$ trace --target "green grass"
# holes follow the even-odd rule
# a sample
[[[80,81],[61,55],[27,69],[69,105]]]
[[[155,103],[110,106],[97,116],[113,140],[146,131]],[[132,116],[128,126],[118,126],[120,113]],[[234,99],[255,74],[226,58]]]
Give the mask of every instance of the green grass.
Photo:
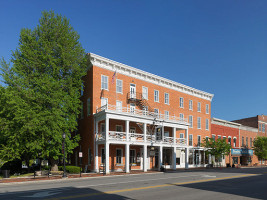
[[[27,174],[15,175],[10,175],[10,178],[15,178],[22,177],[33,176],[33,173],[25,173]],[[3,178],[3,176],[1,173],[0,178]]]

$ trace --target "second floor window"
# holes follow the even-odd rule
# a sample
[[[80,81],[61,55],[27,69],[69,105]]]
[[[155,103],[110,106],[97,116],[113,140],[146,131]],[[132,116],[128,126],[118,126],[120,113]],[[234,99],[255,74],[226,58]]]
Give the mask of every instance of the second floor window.
[[[262,132],[265,132],[265,124],[262,124]]]
[[[244,147],[244,137],[242,135],[242,147]]]
[[[248,148],[248,137],[246,137],[246,145]]]
[[[252,147],[252,138],[250,138],[250,147]]]
[[[202,103],[198,102],[197,107],[197,111],[200,112],[201,112],[201,104]]]
[[[206,128],[205,126],[206,130],[209,130],[209,119],[206,119]]]
[[[143,86],[142,89],[142,95],[144,99],[148,99],[148,88]]]
[[[191,133],[189,136],[189,146],[193,146],[193,135]]]
[[[165,119],[167,119],[168,121],[169,117],[169,111],[165,111]]]
[[[159,102],[159,91],[158,90],[154,90],[154,100],[155,102]]]
[[[101,89],[108,90],[108,76],[102,75],[101,76]]]
[[[189,100],[189,110],[193,110],[193,101],[191,100]]]
[[[159,109],[154,109],[155,116],[158,117],[159,117]]]
[[[197,119],[197,128],[200,129],[201,129],[201,118],[199,116]]]
[[[117,78],[116,83],[116,92],[119,93],[123,93],[123,84],[122,80],[118,80]]]
[[[189,128],[193,128],[193,116],[190,115],[189,118]]]
[[[184,101],[183,97],[180,97],[180,108],[184,108]]]
[[[196,136],[198,137],[198,141],[197,146],[200,146],[201,142],[201,136],[200,135]]]
[[[184,134],[182,133],[180,133],[180,138],[184,138]]]
[[[228,137],[228,144],[232,145],[231,144],[231,137]]]
[[[163,96],[165,96],[164,100],[165,104],[169,104],[169,93],[165,93],[165,95]]]
[[[180,120],[183,121],[184,120],[184,116],[181,112],[180,114]]]
[[[235,148],[236,146],[236,138],[233,138],[233,144]]]

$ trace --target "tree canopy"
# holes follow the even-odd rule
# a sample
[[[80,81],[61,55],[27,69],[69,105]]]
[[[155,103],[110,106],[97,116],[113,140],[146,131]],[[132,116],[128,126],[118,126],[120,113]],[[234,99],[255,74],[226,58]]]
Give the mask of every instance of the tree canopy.
[[[32,30],[25,28],[21,30],[18,48],[12,53],[11,66],[3,58],[0,63],[4,85],[1,89],[0,102],[0,142],[1,140],[0,154],[1,158],[7,160],[11,160],[19,157],[36,158],[37,156],[54,160],[58,159],[62,154],[62,134],[66,132],[66,151],[70,153],[78,145],[79,135],[71,137],[71,133],[76,130],[77,124],[77,120],[81,104],[79,99],[82,82],[82,76],[86,75],[87,67],[87,58],[84,50],[79,41],[79,36],[70,24],[67,18],[56,14],[52,11],[48,12],[44,11],[38,25]]]
[[[267,159],[267,137],[257,137],[254,141],[254,147],[253,147],[255,155],[257,156],[259,160]]]

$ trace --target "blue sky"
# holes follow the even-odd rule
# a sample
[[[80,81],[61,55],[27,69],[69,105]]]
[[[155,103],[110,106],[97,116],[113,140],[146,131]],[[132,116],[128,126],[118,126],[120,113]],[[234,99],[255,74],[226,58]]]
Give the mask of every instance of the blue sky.
[[[10,60],[11,51],[17,49],[19,37],[21,28],[28,28],[33,29],[37,24],[43,10],[52,10],[67,17],[74,28],[80,35],[80,42],[87,52],[92,52],[125,64],[138,68],[210,93],[215,94],[212,104],[212,116],[227,120],[232,120],[262,114],[267,115],[267,66],[267,0],[223,0],[219,1],[209,0],[157,1],[125,0],[67,1],[59,0],[47,1],[13,0],[7,1],[1,0],[0,5],[0,57]]]

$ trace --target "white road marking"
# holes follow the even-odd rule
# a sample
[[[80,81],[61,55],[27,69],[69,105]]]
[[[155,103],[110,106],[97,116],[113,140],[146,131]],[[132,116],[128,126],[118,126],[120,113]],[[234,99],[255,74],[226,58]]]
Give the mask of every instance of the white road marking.
[[[36,193],[30,196],[21,196],[24,197],[32,197],[30,198],[44,197],[52,196],[53,195],[61,193],[59,192],[52,192],[54,193],[48,192],[39,192],[37,193]]]

